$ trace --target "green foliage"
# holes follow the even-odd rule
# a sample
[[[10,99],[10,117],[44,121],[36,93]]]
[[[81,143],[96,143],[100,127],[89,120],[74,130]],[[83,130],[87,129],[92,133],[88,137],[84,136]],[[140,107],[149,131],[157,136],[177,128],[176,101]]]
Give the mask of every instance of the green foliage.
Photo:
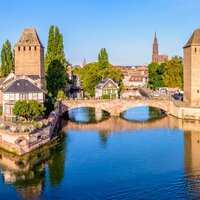
[[[63,90],[59,90],[57,95],[57,99],[62,100],[66,99],[66,96]]]
[[[182,57],[173,57],[171,60],[166,63],[164,67],[163,80],[164,84],[168,86],[169,87],[177,87],[182,89],[183,87],[183,61]]]
[[[54,108],[55,100],[52,96],[53,95],[49,94],[46,96],[46,99],[44,103],[44,107],[46,108],[45,113],[45,114],[47,117],[50,113],[51,112],[53,111],[55,107]]]
[[[2,77],[7,77],[10,72],[14,69],[14,55],[11,49],[11,45],[8,39],[3,45],[1,52],[1,73]]]
[[[110,99],[110,95],[108,94],[103,94],[102,97],[102,99]]]
[[[27,120],[33,120],[42,115],[44,115],[45,108],[36,101],[34,100],[32,100],[28,102],[25,100],[21,101],[17,101],[15,104],[14,109],[13,107],[13,112],[16,116],[20,116],[25,118]]]
[[[101,70],[108,68],[110,66],[109,62],[108,55],[105,48],[102,48],[98,56],[98,62],[100,71]]]
[[[45,71],[47,72],[49,66],[52,61],[57,60],[66,68],[67,64],[67,62],[65,58],[64,48],[63,41],[63,36],[60,32],[58,28],[58,27],[52,25],[49,30],[48,40],[47,51],[46,55],[45,56]]]
[[[65,69],[63,65],[60,61],[56,60],[53,60],[49,65],[46,75],[46,87],[48,91],[48,93],[51,93],[52,95],[52,97],[56,97],[58,93],[59,90],[64,90],[67,84],[66,77]]]
[[[158,87],[163,87],[165,86],[163,81],[162,77],[164,66],[164,64],[159,65],[158,63],[152,63],[148,65],[149,73],[148,87],[149,87],[154,90],[160,88]]]

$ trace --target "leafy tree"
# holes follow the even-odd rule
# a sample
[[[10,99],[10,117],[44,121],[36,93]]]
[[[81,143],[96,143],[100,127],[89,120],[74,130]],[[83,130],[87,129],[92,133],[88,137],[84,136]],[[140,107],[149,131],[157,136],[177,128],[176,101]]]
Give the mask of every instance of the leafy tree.
[[[1,74],[3,77],[7,77],[10,72],[14,69],[14,55],[11,49],[11,45],[8,39],[3,45],[1,52]]]
[[[165,85],[163,81],[162,76],[164,68],[164,63],[160,65],[158,63],[154,63],[154,62],[148,65],[149,72],[148,83],[148,87],[149,87],[154,90],[159,88],[160,87],[164,87]]]
[[[37,101],[33,100],[32,100],[28,102],[25,100],[21,101],[17,101],[15,104],[15,105],[13,109],[13,113],[18,116],[24,117],[27,120],[31,120],[35,119],[40,116],[45,114],[44,113],[45,109],[44,106],[40,105]]]
[[[57,95],[57,99],[62,100],[63,100],[67,97],[66,96],[63,90],[59,90]]]
[[[45,71],[47,72],[49,65],[52,61],[57,60],[65,67],[67,66],[67,62],[65,58],[64,48],[63,41],[63,36],[60,32],[57,26],[52,26],[54,25],[50,26],[48,38],[47,52],[45,56]]]
[[[52,97],[51,93],[49,94],[47,94],[44,104],[45,109],[46,107],[45,114],[47,117],[50,113],[51,112],[54,110],[55,106],[55,99]]]
[[[101,70],[108,68],[110,66],[109,62],[108,55],[105,48],[102,48],[98,56],[98,62],[100,71]]]
[[[66,75],[64,66],[57,60],[53,60],[49,65],[46,75],[46,85],[48,92],[52,94],[52,97],[56,97],[58,93],[59,90],[64,90],[67,84],[66,79]]]
[[[182,89],[183,87],[183,61],[182,57],[176,57],[178,56],[174,57],[165,64],[164,68],[164,72],[162,76],[164,84],[168,86],[169,87],[178,87]]]

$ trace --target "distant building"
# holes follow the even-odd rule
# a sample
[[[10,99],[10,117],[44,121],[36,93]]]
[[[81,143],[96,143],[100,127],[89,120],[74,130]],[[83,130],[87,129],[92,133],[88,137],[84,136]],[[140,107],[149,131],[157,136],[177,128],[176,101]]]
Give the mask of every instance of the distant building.
[[[82,67],[83,67],[87,65],[87,63],[85,57],[82,65]]]
[[[186,102],[189,106],[196,107],[200,107],[200,83],[199,79],[200,73],[200,29],[196,29],[185,46],[184,47],[184,102]]]
[[[99,82],[99,84],[95,86],[95,98],[103,98],[107,96],[109,98],[110,98],[114,99],[119,97],[118,93],[119,91],[119,87],[117,82],[112,80],[113,79],[107,78]]]
[[[156,32],[155,35],[154,40],[153,47],[152,62],[163,63],[168,61],[168,55],[164,54],[163,55],[159,55],[159,47],[156,35]]]
[[[124,87],[127,89],[134,87],[142,87],[146,85],[147,85],[148,77],[148,68],[145,66],[134,66],[130,67],[126,66],[114,66],[121,71],[124,77],[123,80]]]

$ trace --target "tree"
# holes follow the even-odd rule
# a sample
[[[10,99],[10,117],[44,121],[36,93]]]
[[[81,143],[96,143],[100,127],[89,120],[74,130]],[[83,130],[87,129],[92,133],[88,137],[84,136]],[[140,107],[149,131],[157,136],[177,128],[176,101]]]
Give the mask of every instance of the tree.
[[[63,41],[63,36],[60,32],[57,26],[52,26],[54,25],[50,26],[48,38],[47,52],[45,56],[45,71],[47,72],[49,65],[52,61],[57,60],[65,67],[67,66],[67,62],[65,58],[64,48]]]
[[[33,120],[42,115],[44,115],[45,108],[36,101],[34,100],[32,100],[28,102],[25,100],[21,101],[17,101],[15,104],[13,109],[13,113],[18,116],[24,117],[27,120]]]
[[[164,64],[165,65],[163,62],[160,66],[158,63],[152,62],[154,63],[149,64],[148,66],[149,72],[148,83],[148,87],[149,87],[154,90],[159,88],[160,87],[164,87],[165,85],[163,81],[162,76],[164,68]]]
[[[164,72],[162,76],[164,84],[169,87],[177,87],[182,89],[183,87],[183,61],[182,57],[176,57],[178,56],[174,57],[165,64],[164,68]]]
[[[3,45],[1,52],[1,73],[2,77],[7,77],[10,72],[14,69],[14,55],[11,49],[11,45],[8,39]]]
[[[65,89],[67,84],[66,79],[66,75],[64,66],[57,60],[53,60],[49,65],[46,75],[46,85],[48,92],[52,94],[52,97],[56,97],[58,93],[59,90],[63,90]]]
[[[57,99],[62,100],[63,100],[67,97],[66,96],[63,90],[59,90],[57,95]]]
[[[102,70],[109,67],[110,66],[109,62],[108,55],[105,48],[102,48],[98,56],[98,59],[99,69]]]

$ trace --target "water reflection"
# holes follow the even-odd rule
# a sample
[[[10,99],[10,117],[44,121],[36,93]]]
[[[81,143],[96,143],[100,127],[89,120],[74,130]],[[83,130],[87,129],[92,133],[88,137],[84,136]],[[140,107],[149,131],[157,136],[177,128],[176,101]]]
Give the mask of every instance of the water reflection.
[[[96,108],[92,108],[83,107],[79,108],[76,108],[69,111],[69,119],[74,122],[81,123],[92,123],[99,122],[105,120],[109,118],[109,113],[100,109]]]
[[[161,110],[153,107],[142,106],[140,107],[132,108],[127,110],[122,113],[121,112],[121,117],[129,121],[141,122],[145,122],[154,121],[158,119],[166,116],[164,112],[164,111]]]
[[[0,198],[5,199],[15,199],[19,198],[24,199],[150,199],[175,199],[179,198],[186,199],[200,199],[200,121],[180,120],[171,116],[168,116],[155,121],[149,121],[145,123],[132,122],[116,117],[112,117],[104,121],[98,123],[88,124],[80,124],[69,122],[64,128],[66,132],[66,138],[61,137],[50,146],[29,156],[21,157],[15,156],[0,149],[0,165],[2,176],[0,180]]]
[[[44,189],[47,177],[47,173],[48,171],[49,183],[50,187],[53,188],[60,185],[64,177],[64,170],[65,166],[64,166],[66,155],[66,146],[65,141],[61,135],[51,146],[47,146],[42,148],[31,154],[22,157],[14,155],[3,150],[0,150],[0,166],[2,175],[2,179],[5,184],[13,185],[18,193],[14,195],[18,196],[23,199],[39,199]],[[6,199],[6,195],[4,198],[1,194],[2,199]],[[9,199],[13,199],[11,195]]]

